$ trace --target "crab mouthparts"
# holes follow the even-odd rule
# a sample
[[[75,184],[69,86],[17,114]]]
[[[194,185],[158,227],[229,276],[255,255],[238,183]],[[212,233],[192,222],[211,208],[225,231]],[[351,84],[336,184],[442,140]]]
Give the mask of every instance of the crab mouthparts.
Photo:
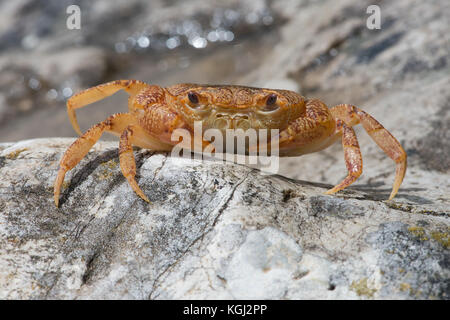
[[[246,130],[252,127],[248,115],[234,115],[216,114],[213,123],[213,127],[220,130],[231,129],[241,129]]]

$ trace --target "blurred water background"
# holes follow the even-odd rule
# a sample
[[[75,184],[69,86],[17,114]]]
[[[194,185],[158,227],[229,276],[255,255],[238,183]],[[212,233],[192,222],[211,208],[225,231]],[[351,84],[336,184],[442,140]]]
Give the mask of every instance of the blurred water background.
[[[271,8],[270,1],[236,1],[158,0],[154,1],[130,0],[119,1],[51,0],[3,0],[0,4],[0,141],[12,141],[30,138],[59,136],[76,136],[67,119],[65,101],[74,93],[85,88],[116,79],[136,79],[163,86],[183,82],[238,84],[241,76],[258,67],[270,47],[275,46],[279,37],[279,28],[285,20]],[[92,106],[79,110],[78,115],[83,130],[113,113],[126,111],[126,94],[121,92]],[[81,29],[68,30],[66,22],[70,15],[65,10],[72,4],[78,5],[81,12]],[[113,138],[106,135],[102,139]]]

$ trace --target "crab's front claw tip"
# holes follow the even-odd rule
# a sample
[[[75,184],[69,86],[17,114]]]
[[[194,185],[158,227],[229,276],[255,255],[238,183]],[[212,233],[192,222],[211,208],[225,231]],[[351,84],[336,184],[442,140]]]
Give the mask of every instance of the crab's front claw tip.
[[[324,193],[326,194],[329,195],[331,195],[337,192],[339,190],[334,190],[337,188],[333,188],[328,190]]]
[[[152,203],[151,202],[146,195],[142,194],[143,195],[139,195],[142,199],[148,203]]]
[[[60,168],[58,171],[57,177],[54,184],[54,202],[57,208],[59,206],[59,202],[60,190],[63,183],[66,171],[64,168],[60,167]]]
[[[392,191],[390,195],[389,200],[392,200],[396,195],[397,194],[401,184],[402,184],[404,177],[406,173],[407,164],[406,155],[403,161],[399,161],[396,166],[396,174],[394,183]]]
[[[77,123],[73,125],[74,127],[75,132],[80,136],[82,136],[82,133],[80,128],[78,124]]]
[[[59,188],[55,185],[54,192],[54,198],[53,196],[55,205],[58,209],[59,205],[59,202],[60,192]]]
[[[388,200],[392,200],[396,195],[398,190],[393,189],[390,195]]]
[[[69,120],[70,120],[72,126],[78,135],[81,136],[82,134],[81,130],[78,123],[74,109],[68,109]]]

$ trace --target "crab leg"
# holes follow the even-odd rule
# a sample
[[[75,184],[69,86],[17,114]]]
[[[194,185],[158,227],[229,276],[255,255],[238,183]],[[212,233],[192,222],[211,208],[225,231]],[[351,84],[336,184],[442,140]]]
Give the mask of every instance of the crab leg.
[[[347,177],[339,184],[333,188],[327,191],[326,194],[332,194],[349,186],[361,175],[362,171],[362,158],[361,154],[360,149],[356,135],[352,127],[348,126],[341,120],[337,120],[337,134],[342,136],[342,143],[344,151],[344,155],[347,169],[348,173]]]
[[[70,170],[80,162],[80,161],[88,152],[101,136],[103,132],[107,131],[119,134],[131,123],[135,123],[136,119],[131,115],[127,113],[122,114],[114,114],[104,121],[95,125],[76,140],[71,145],[64,154],[60,162],[60,167],[54,185],[54,200],[57,207],[59,202],[60,189],[65,177],[66,172]]]
[[[159,151],[166,151],[171,150],[172,146],[158,141],[152,136],[147,133],[144,129],[137,125],[129,125],[123,132],[120,138],[119,151],[119,157],[121,170],[123,174],[132,188],[141,198],[147,202],[151,202],[140,188],[135,180],[136,168],[135,158],[133,152],[132,145],[136,145],[148,149]]]
[[[70,121],[76,132],[80,135],[82,134],[77,121],[75,110],[110,96],[122,89],[126,91],[130,95],[129,102],[129,109],[132,110],[132,98],[148,85],[143,82],[136,80],[119,80],[99,85],[82,91],[72,96],[67,102],[67,109]]]
[[[396,175],[392,191],[388,200],[391,200],[396,195],[406,173],[407,159],[406,153],[398,141],[394,138],[390,132],[383,127],[380,123],[367,113],[354,106],[347,104],[341,104],[330,109],[330,110],[335,118],[340,119],[348,126],[353,126],[361,123],[366,131],[370,136],[385,153],[387,155],[396,162]]]

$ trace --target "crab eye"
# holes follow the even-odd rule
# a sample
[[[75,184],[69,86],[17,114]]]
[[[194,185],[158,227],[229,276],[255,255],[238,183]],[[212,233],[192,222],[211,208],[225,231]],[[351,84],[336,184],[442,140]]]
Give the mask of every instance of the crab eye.
[[[266,101],[266,105],[269,106],[271,106],[275,104],[277,100],[277,95],[275,94],[270,94],[267,99]]]
[[[276,102],[277,102],[277,95],[275,94],[271,94],[266,98],[266,102],[265,104],[260,110],[264,112],[269,112],[277,110],[279,107]]]
[[[199,99],[197,94],[193,92],[189,92],[188,95],[188,97],[191,103],[196,104],[200,103],[199,102]]]

